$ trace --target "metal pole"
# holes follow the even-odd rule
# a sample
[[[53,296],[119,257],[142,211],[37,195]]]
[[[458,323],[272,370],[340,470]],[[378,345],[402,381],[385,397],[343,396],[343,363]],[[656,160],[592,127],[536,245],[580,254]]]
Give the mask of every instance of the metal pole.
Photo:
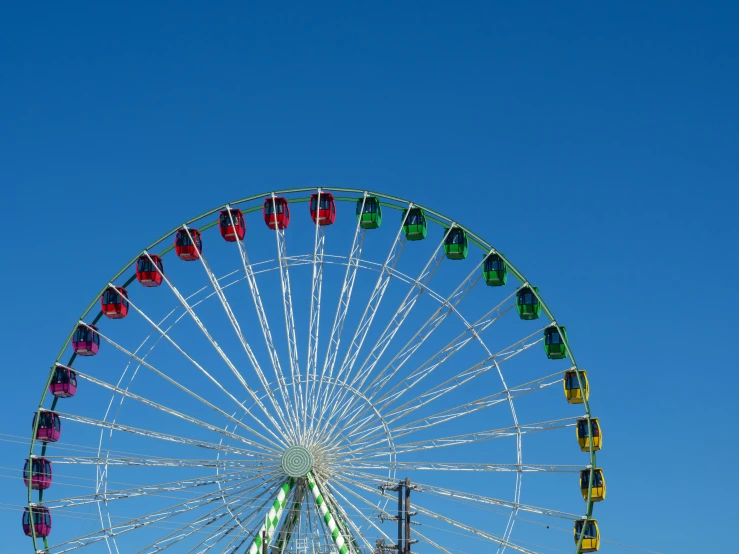
[[[403,483],[401,480],[398,484],[398,527],[397,550],[398,554],[404,554],[403,539],[403,524],[404,520],[403,511]]]
[[[410,526],[411,510],[410,499],[411,487],[410,478],[406,478],[405,483],[405,554],[410,554],[411,550],[411,535]]]
[[[268,546],[267,533],[266,529],[265,529],[262,534],[262,554],[268,554]]]

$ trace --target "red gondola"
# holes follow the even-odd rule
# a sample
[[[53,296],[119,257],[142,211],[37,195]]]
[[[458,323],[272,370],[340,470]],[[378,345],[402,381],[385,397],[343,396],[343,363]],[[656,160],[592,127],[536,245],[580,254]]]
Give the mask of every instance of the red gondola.
[[[163,262],[159,256],[151,254],[148,255],[144,254],[138,258],[136,266],[136,276],[139,283],[146,287],[155,287],[160,285],[163,280]]]
[[[288,228],[290,217],[290,212],[288,202],[284,197],[269,197],[265,199],[263,207],[263,215],[266,225],[271,229],[284,229]]]
[[[243,240],[246,230],[246,226],[243,214],[240,209],[226,209],[221,211],[220,210],[219,226],[220,232],[223,238],[228,242],[234,242],[237,240]]]
[[[73,336],[72,343],[73,349],[76,354],[80,356],[93,356],[98,353],[100,344],[100,337],[97,332],[97,327],[93,325],[87,325],[89,326],[79,324]]]
[[[175,239],[175,250],[178,257],[185,261],[193,261],[198,260],[202,251],[202,240],[201,233],[196,229],[183,227],[177,231]]]
[[[42,442],[55,442],[59,440],[61,432],[61,420],[59,416],[56,412],[46,411],[45,410],[40,412],[39,421],[36,433],[36,439]],[[36,425],[36,418],[39,413],[34,415],[32,426]]]
[[[109,286],[101,296],[101,309],[104,315],[111,319],[121,319],[126,317],[128,313],[129,307],[128,297],[126,289],[122,287],[117,287]]]
[[[31,488],[35,490],[44,490],[50,488],[52,481],[52,471],[51,462],[44,458],[32,458],[32,467]],[[25,486],[28,487],[29,481],[29,460],[27,459],[24,466],[23,475]]]
[[[314,223],[318,222],[318,225],[329,225],[334,223],[336,215],[336,211],[334,199],[331,193],[325,192],[311,194],[310,209],[311,217]]]
[[[51,394],[58,398],[69,398],[75,395],[77,387],[77,376],[75,371],[71,368],[57,364],[49,388]]]
[[[23,532],[29,537],[33,536],[35,530],[35,537],[44,538],[50,534],[52,526],[52,521],[49,509],[45,507],[35,506],[30,511],[27,506],[24,510],[22,521]],[[33,520],[33,526],[31,523],[31,517]]]

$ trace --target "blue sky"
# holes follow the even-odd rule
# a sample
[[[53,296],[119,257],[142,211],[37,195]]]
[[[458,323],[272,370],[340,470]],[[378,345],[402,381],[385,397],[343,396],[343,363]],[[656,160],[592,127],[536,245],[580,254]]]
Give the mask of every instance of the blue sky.
[[[146,245],[183,221],[231,200],[279,188],[322,186],[378,190],[424,203],[476,231],[505,253],[536,284],[561,322],[566,324],[580,364],[591,373],[593,407],[604,426],[605,448],[598,460],[606,472],[610,496],[596,510],[605,538],[651,550],[676,553],[727,549],[737,480],[729,461],[735,453],[736,324],[729,285],[739,269],[735,253],[739,132],[736,9],[732,3],[476,3],[269,5],[230,3],[207,6],[164,2],[151,4],[6,7],[0,26],[1,119],[0,152],[5,226],[2,325],[6,348],[6,393],[1,408],[6,435],[25,436],[47,372],[72,325],[105,282]],[[8,531],[0,552],[13,554],[31,546],[18,525],[25,492],[16,479],[2,479],[1,526]],[[3,475],[21,469],[27,446],[3,441]]]

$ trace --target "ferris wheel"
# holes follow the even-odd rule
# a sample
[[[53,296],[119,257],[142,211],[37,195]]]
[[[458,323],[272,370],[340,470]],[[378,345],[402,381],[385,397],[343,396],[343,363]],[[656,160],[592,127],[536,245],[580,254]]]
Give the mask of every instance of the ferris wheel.
[[[34,552],[61,553],[79,549],[114,554],[172,552],[395,554],[469,552],[482,547],[487,552],[597,552],[601,539],[592,507],[607,494],[602,469],[595,465],[603,434],[598,419],[591,414],[587,373],[576,365],[565,327],[555,319],[539,292],[503,254],[462,224],[424,206],[388,195],[358,189],[285,189],[241,199],[191,219],[141,251],[101,289],[73,327],[51,369],[33,420],[30,453],[23,471],[29,499],[21,524]]]

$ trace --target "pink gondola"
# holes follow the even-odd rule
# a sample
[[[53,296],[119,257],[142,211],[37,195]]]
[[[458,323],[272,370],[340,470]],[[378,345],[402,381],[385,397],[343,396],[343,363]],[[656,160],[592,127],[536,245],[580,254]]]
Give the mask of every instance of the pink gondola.
[[[36,506],[30,510],[27,506],[24,510],[22,521],[23,532],[30,537],[35,533],[36,537],[43,538],[49,536],[52,526],[52,521],[50,512],[48,508]],[[33,525],[30,523],[33,518]]]
[[[77,387],[77,376],[75,371],[71,368],[57,364],[49,388],[51,394],[58,398],[69,398],[75,395]]]
[[[40,411],[39,422],[36,433],[36,440],[43,442],[55,442],[59,440],[61,432],[61,420],[59,416],[56,412],[46,411]],[[35,425],[37,415],[35,413],[32,426]]]
[[[50,488],[52,481],[52,473],[51,462],[44,458],[33,458],[31,484],[31,488],[37,490],[44,490]],[[29,481],[29,460],[27,459],[24,466],[23,475],[25,486],[28,487]]]
[[[93,356],[98,353],[100,345],[100,337],[97,332],[97,327],[93,325],[87,325],[79,324],[74,334],[72,341],[73,351],[80,356]]]

